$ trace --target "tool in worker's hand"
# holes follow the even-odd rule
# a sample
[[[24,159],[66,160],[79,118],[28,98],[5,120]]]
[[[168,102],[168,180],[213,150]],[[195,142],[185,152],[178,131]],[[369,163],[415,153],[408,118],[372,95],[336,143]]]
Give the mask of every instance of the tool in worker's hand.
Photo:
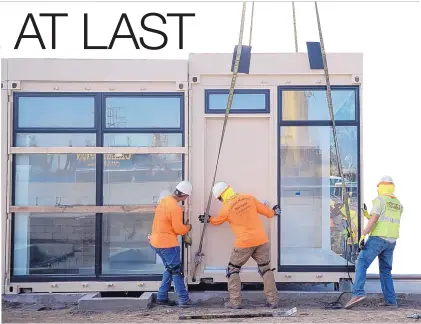
[[[412,315],[408,315],[407,318],[421,319],[421,314],[410,314]]]
[[[190,246],[192,245],[192,241],[191,236],[190,238],[187,234],[183,236],[182,235],[182,240],[185,244],[186,245]]]
[[[369,215],[367,207],[365,203],[364,204],[362,210],[363,214],[365,218],[369,219]]]
[[[281,214],[281,210],[279,206],[278,205],[274,205],[276,206],[272,206],[274,207],[272,208],[275,213],[276,216],[280,216]]]
[[[180,315],[178,320],[189,320],[194,319],[192,320],[207,319],[214,319],[237,318],[245,318],[268,317],[286,317],[291,316],[297,312],[297,308],[295,307],[291,309],[286,311],[269,312],[261,313],[245,313],[223,314],[218,314],[184,315]]]
[[[205,215],[203,214],[201,215],[199,215],[198,218],[200,222],[200,223],[204,223],[205,217]],[[211,222],[210,221],[210,215],[207,219],[207,223]]]
[[[359,249],[362,250],[364,249],[365,245],[365,235],[362,235],[359,242]]]

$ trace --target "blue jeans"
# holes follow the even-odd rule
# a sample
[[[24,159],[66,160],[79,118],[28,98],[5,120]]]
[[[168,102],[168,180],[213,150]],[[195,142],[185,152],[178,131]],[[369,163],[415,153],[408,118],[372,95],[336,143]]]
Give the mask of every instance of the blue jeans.
[[[180,247],[162,248],[156,248],[152,247],[152,248],[160,258],[161,258],[166,269],[164,273],[161,285],[158,291],[157,298],[158,301],[168,301],[168,293],[171,286],[171,281],[174,281],[175,290],[178,296],[178,300],[179,304],[186,304],[189,300],[189,296],[185,286],[184,280],[184,276],[182,272],[181,256]]]
[[[393,253],[397,242],[391,243],[379,237],[369,237],[364,248],[360,253],[357,261],[355,279],[352,291],[353,297],[365,296],[364,286],[366,281],[366,276],[367,270],[376,257],[378,257],[379,265],[380,282],[384,298],[386,303],[394,305],[397,303],[395,294],[393,281],[391,273],[393,258]]]

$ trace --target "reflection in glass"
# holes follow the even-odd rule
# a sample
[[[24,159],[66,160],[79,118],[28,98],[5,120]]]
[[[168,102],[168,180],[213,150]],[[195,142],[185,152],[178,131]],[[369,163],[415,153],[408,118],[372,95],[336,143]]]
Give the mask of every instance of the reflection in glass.
[[[34,97],[25,96],[18,98],[18,128],[93,128],[95,119],[94,112],[95,106],[94,97],[72,97],[68,96]]]
[[[104,134],[104,146],[107,147],[182,147],[182,133],[176,134],[172,133],[168,134],[160,133],[139,134],[119,133],[112,133],[110,134]]]
[[[280,191],[282,215],[281,220],[281,265],[346,265],[345,255],[350,259],[350,243],[347,239],[345,210],[334,145],[331,127],[325,126],[288,126],[281,127],[280,152],[281,166]],[[348,127],[340,126],[337,130],[340,152],[346,182],[346,186],[350,199],[351,217],[353,221],[354,243],[358,232],[358,186],[357,177],[358,173],[357,164],[358,159],[357,142],[357,127],[353,126]]]
[[[182,154],[104,154],[104,204],[108,205],[143,204],[147,205],[156,204],[161,191],[166,190],[173,191],[177,183],[182,180],[183,170],[183,165]]]
[[[16,146],[19,147],[89,147],[96,146],[96,134],[94,133],[85,134],[61,133],[16,133]]]
[[[106,128],[177,128],[181,127],[181,99],[179,96],[175,97],[161,97],[157,96],[151,97],[144,96],[140,97],[110,97],[106,98]]]
[[[18,154],[16,157],[15,186],[14,184],[15,198],[15,205],[27,206],[76,205],[95,205],[96,189],[96,173],[95,154],[88,154],[90,159],[85,159],[85,154]]]
[[[329,108],[328,108],[326,92],[325,90],[304,90],[293,90],[289,91],[285,90],[282,93],[282,120],[330,120]],[[333,107],[335,120],[355,120],[356,116],[356,90],[340,90],[332,89],[332,95]]]
[[[159,259],[149,245],[148,235],[151,231],[153,219],[153,214],[104,214],[103,219],[102,260],[103,274],[162,274],[164,269],[161,259]]]
[[[266,93],[234,93],[233,101],[232,103],[231,110],[261,110],[263,111],[267,109],[266,104]],[[225,110],[227,105],[228,97],[228,90],[227,93],[208,93],[209,105],[208,110]]]
[[[83,214],[39,214],[19,213],[14,215],[13,268],[13,273],[16,276],[27,275],[93,275],[95,272],[95,215]]]

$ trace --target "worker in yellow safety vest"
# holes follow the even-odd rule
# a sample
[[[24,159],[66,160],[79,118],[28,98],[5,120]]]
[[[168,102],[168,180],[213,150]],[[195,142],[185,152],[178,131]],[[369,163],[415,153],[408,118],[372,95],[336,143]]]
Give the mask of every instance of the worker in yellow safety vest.
[[[364,288],[367,270],[376,257],[378,257],[381,286],[385,302],[383,306],[397,307],[397,304],[391,272],[392,266],[393,254],[399,234],[401,216],[403,211],[403,206],[394,194],[395,190],[395,186],[392,178],[388,176],[384,176],[379,182],[377,186],[378,195],[373,201],[373,206],[369,215],[364,207],[364,215],[369,220],[363,231],[359,243],[360,253],[357,262],[355,280],[352,291],[352,298],[345,306],[346,309],[350,309],[365,299],[365,293]],[[370,233],[370,236],[367,241],[365,239]]]
[[[350,260],[352,252],[351,246],[353,240],[355,251],[358,247],[357,237],[358,227],[358,212],[350,209],[350,216],[351,222],[350,226],[346,225],[342,233],[343,237],[343,245],[342,247],[344,258]],[[344,203],[340,210],[342,217],[344,223],[347,224],[347,219],[345,205]],[[348,206],[350,206],[350,197],[348,197]],[[353,239],[351,242],[351,234]],[[350,234],[349,232],[350,229]]]

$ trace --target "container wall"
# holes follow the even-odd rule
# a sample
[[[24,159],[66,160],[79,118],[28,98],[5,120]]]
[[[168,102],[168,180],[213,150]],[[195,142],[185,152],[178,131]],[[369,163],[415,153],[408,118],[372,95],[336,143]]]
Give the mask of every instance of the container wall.
[[[239,75],[233,103],[227,125],[216,180],[228,182],[237,192],[254,194],[259,200],[268,200],[271,205],[280,204],[283,213],[279,219],[268,220],[261,216],[271,243],[271,263],[277,270],[276,278],[280,281],[303,280],[292,273],[309,272],[308,281],[318,281],[316,271],[341,273],[353,270],[349,248],[350,242],[344,237],[346,229],[345,214],[338,174],[333,136],[326,96],[323,71],[310,71],[306,54],[260,54],[252,56],[249,75]],[[206,207],[214,173],[231,76],[229,71],[231,54],[194,54],[190,56],[189,67],[191,86],[192,152],[191,177],[195,189],[201,196],[192,198],[192,216],[203,213]],[[358,236],[359,226],[360,168],[359,157],[359,88],[362,78],[362,56],[355,54],[333,54],[328,56],[337,131],[347,189],[351,197],[351,213],[354,234]],[[199,277],[222,281],[232,248],[233,236],[228,224],[216,227],[211,225],[207,226],[203,248],[204,257],[199,269]],[[242,280],[259,281],[255,262],[251,260],[242,268]],[[198,248],[202,225],[196,221],[193,232],[194,238],[191,259]],[[268,91],[268,107],[259,103],[255,96]],[[212,200],[210,215],[216,214],[221,206],[219,202]]]
[[[97,60],[13,60],[9,62],[8,77],[18,85],[12,92],[13,128],[13,184],[11,190],[12,228],[8,237],[11,263],[8,279],[11,283],[49,281],[102,281],[103,289],[111,289],[105,284],[105,279],[131,282],[131,290],[150,289],[152,282],[160,282],[164,267],[162,262],[151,249],[148,242],[155,207],[162,192],[174,190],[176,184],[188,175],[186,149],[188,145],[187,128],[187,63],[183,61],[159,61],[125,60],[119,61]],[[64,291],[71,288],[60,286]]]

